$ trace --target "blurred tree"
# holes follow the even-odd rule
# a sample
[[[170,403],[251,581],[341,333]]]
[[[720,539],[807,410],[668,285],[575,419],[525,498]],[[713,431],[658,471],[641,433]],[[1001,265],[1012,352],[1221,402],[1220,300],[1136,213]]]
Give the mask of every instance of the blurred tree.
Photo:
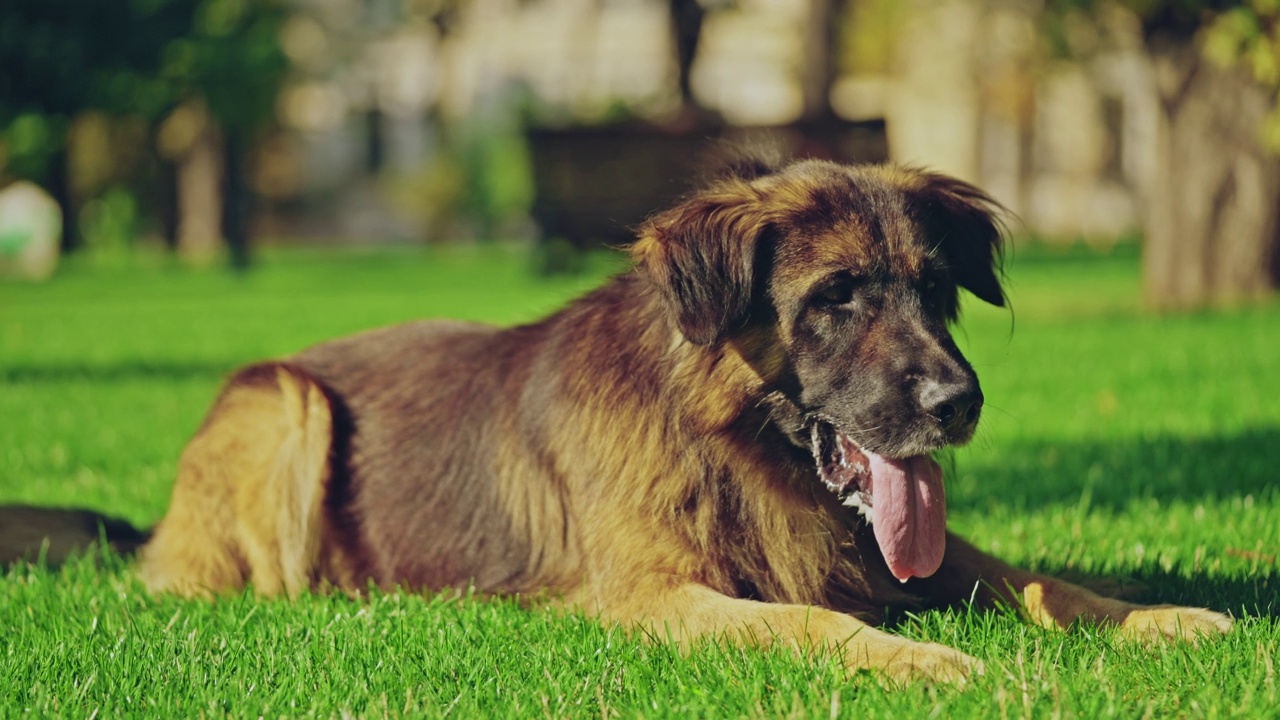
[[[138,115],[154,125],[184,102],[200,97],[222,130],[225,150],[224,232],[231,246],[233,262],[240,267],[248,261],[243,162],[254,133],[273,116],[275,99],[288,64],[279,47],[279,29],[285,10],[276,0],[10,0],[0,3],[0,128],[6,172],[35,179],[49,187],[63,209],[64,250],[75,248],[76,213],[69,188],[66,157],[68,130],[77,115],[94,110],[117,116]]]
[[[808,11],[804,29],[804,54],[801,84],[804,105],[803,118],[810,121],[833,121],[834,113],[830,102],[832,87],[838,74],[838,61],[841,51],[842,18],[847,13],[847,0],[807,0]]]
[[[1148,302],[1160,309],[1190,308],[1246,301],[1272,292],[1280,282],[1280,105],[1276,104],[1280,80],[1280,0],[1049,0],[1049,37],[1062,48],[1070,50],[1072,25],[1083,20],[1104,24],[1109,12],[1124,7],[1140,18],[1145,49],[1151,60],[1162,112],[1157,152],[1158,162],[1145,222],[1144,287]]]
[[[74,118],[85,111],[100,110],[110,113],[138,113],[155,119],[169,106],[172,91],[158,73],[165,45],[191,25],[190,3],[154,1],[121,3],[110,0],[10,0],[0,5],[0,116],[8,171],[44,183],[63,209],[63,246],[66,251],[76,246],[78,224],[70,190],[66,154],[68,132]]]
[[[232,266],[241,270],[249,265],[250,253],[248,222],[250,197],[247,181],[247,160],[260,132],[274,119],[276,100],[288,69],[288,61],[280,46],[280,30],[286,18],[286,8],[278,0],[166,0],[193,6],[193,22],[188,32],[171,40],[166,47],[162,75],[172,83],[177,101],[203,100],[213,122],[221,131],[223,164],[222,207],[222,232],[228,244]]]
[[[697,103],[693,93],[691,80],[693,63],[696,57],[706,10],[698,0],[667,0],[671,22],[671,30],[675,48],[678,73],[678,85],[682,102],[685,107],[695,107]]]

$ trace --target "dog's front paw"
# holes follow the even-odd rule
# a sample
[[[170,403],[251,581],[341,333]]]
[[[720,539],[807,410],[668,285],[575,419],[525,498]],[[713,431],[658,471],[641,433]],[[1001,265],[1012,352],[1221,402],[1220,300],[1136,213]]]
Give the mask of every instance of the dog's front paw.
[[[985,673],[982,661],[957,650],[943,645],[931,643],[906,642],[878,662],[871,663],[870,669],[878,671],[885,680],[897,685],[923,683],[964,685],[971,677]]]
[[[1230,632],[1235,622],[1230,616],[1205,609],[1164,605],[1148,607],[1135,607],[1120,624],[1120,633],[1127,638],[1147,642],[1169,639],[1194,642],[1207,637],[1215,637]]]

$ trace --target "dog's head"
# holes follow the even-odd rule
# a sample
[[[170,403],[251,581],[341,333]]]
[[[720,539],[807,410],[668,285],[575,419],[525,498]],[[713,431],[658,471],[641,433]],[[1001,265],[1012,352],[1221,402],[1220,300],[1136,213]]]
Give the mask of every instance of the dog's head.
[[[942,549],[923,535],[942,537],[942,525],[940,472],[926,453],[971,439],[984,403],[977,377],[952,340],[947,325],[958,317],[960,287],[991,304],[1005,304],[998,276],[1002,237],[995,202],[974,186],[939,174],[889,166],[847,166],[806,160],[773,171],[759,166],[733,175],[646,222],[634,250],[640,266],[657,287],[687,341],[700,345],[731,344],[758,369],[768,388],[784,395],[798,409],[802,427],[788,429],[814,453],[822,479],[852,505],[875,507],[876,531],[913,536],[881,539],[881,547],[898,577],[930,574]]]

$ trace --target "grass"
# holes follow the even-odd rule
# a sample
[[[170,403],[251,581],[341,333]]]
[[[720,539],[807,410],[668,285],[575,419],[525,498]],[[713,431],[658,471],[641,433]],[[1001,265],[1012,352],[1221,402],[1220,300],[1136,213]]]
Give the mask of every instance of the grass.
[[[1012,561],[1042,569],[1137,578],[1153,600],[1214,607],[1241,618],[1232,636],[1197,646],[1139,647],[1092,628],[1062,635],[1027,626],[1010,613],[946,612],[904,617],[896,632],[961,648],[985,660],[988,672],[968,689],[916,687],[887,691],[868,675],[845,677],[828,661],[711,645],[685,656],[664,645],[647,645],[583,618],[526,609],[512,601],[374,593],[364,601],[321,595],[284,603],[240,596],[209,603],[145,596],[119,557],[92,557],[60,568],[15,566],[0,579],[0,711],[2,715],[91,716],[770,717],[1274,717],[1280,702],[1277,555],[1280,549],[1280,306],[1161,318],[1137,308],[1137,258],[1124,249],[1107,257],[1023,251],[1009,269],[1015,314],[970,304],[959,340],[983,378],[989,406],[977,441],[958,453],[948,488],[952,527]],[[539,317],[620,266],[600,259],[583,278],[536,280],[510,248],[482,247],[372,253],[278,252],[245,278],[184,270],[158,261],[116,270],[73,266],[47,285],[0,285],[0,503],[89,506],[150,525],[165,509],[177,453],[198,424],[223,375],[238,364],[374,325],[436,314],[511,323]]]

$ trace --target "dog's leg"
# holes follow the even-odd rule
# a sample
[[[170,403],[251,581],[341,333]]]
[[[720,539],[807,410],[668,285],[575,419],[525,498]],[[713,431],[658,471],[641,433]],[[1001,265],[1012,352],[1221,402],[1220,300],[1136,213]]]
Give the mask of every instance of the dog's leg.
[[[980,551],[955,535],[948,534],[946,553],[941,567],[935,576],[923,581],[940,601],[955,602],[972,598],[979,606],[1012,605],[1023,610],[1030,620],[1044,627],[1065,629],[1077,622],[1117,625],[1124,636],[1143,640],[1170,638],[1190,640],[1225,633],[1231,629],[1233,622],[1228,616],[1205,609],[1167,605],[1147,606],[1101,596],[1087,589],[1062,580],[1013,567],[994,557]]]
[[[601,603],[604,619],[639,628],[653,640],[673,640],[684,646],[705,638],[727,640],[745,645],[768,646],[780,642],[802,653],[829,652],[837,655],[849,670],[873,670],[900,684],[913,681],[958,682],[983,669],[981,661],[943,645],[913,641],[878,630],[849,615],[817,607],[771,603],[731,598],[702,585],[688,584],[650,591],[633,587],[626,601]]]
[[[321,513],[332,435],[331,410],[326,397],[315,381],[288,366],[268,364],[251,367],[234,377],[211,411],[205,423],[183,453],[170,509],[141,553],[140,575],[151,590],[203,595],[237,589],[249,581],[261,595],[296,594],[311,587],[319,553]]]

